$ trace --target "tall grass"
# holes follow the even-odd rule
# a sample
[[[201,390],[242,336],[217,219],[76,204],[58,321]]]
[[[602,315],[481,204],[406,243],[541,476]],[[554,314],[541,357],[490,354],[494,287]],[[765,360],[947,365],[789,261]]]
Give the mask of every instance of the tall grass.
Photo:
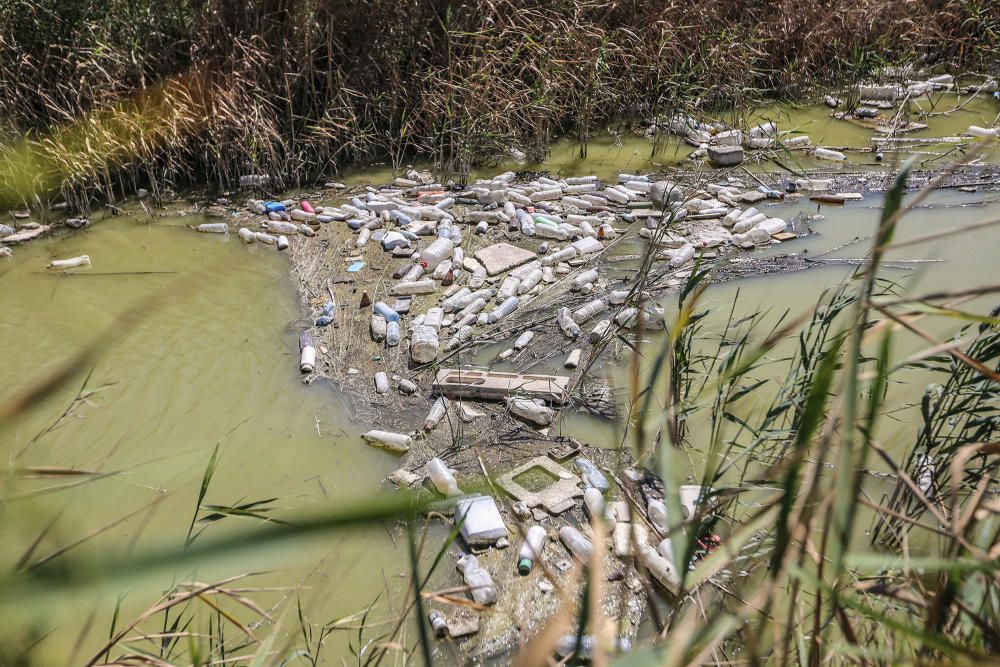
[[[270,173],[276,188],[303,183],[354,162],[386,158],[398,166],[411,157],[432,158],[442,170],[460,173],[515,146],[538,156],[556,135],[574,132],[585,152],[589,135],[610,119],[645,121],[676,108],[743,104],[762,94],[794,94],[817,80],[867,73],[887,60],[943,65],[955,71],[997,61],[998,18],[977,0],[914,2],[827,0],[819,3],[716,0],[694,3],[641,0],[626,3],[591,0],[458,2],[441,0],[409,2],[322,0],[201,0],[177,3],[81,0],[17,0],[0,4],[0,162],[0,207],[20,205],[58,189],[76,205],[86,204],[88,194],[109,197],[144,186],[156,192],[194,181],[229,186],[242,174]]]

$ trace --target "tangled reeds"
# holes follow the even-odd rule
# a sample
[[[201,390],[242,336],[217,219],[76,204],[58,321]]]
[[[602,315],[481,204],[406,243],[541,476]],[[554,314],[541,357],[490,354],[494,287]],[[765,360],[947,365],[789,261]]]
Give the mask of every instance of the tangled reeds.
[[[270,174],[276,186],[300,184],[359,160],[390,159],[396,166],[413,157],[432,158],[442,170],[462,174],[474,164],[509,153],[511,148],[539,156],[554,136],[575,132],[584,153],[590,133],[607,120],[646,120],[680,107],[744,104],[762,94],[791,94],[814,81],[868,73],[889,61],[960,67],[995,58],[999,22],[979,0],[948,0],[938,3],[834,0],[818,3],[711,0],[701,3],[583,0],[553,2],[345,2],[341,0],[254,1],[210,0],[180,4],[37,0],[17,0],[0,8],[0,206],[22,205],[58,189],[75,204],[85,205],[88,195],[132,192],[139,184],[156,190],[193,182],[232,185],[241,174]]]

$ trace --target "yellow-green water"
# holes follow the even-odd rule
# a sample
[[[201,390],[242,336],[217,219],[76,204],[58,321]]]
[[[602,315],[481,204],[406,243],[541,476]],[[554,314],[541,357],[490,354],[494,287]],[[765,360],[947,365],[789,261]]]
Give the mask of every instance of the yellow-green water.
[[[272,515],[279,518],[368,498],[399,460],[358,441],[364,425],[350,422],[342,397],[330,386],[303,386],[297,370],[295,325],[301,317],[284,258],[269,247],[244,246],[236,239],[197,234],[183,226],[203,221],[186,217],[98,219],[89,231],[61,235],[16,248],[14,258],[0,261],[0,367],[3,371],[0,403],[12,398],[106,332],[122,313],[139,304],[143,317],[120,338],[107,338],[85,387],[99,390],[80,405],[73,404],[86,370],[0,433],[7,470],[63,466],[108,474],[100,479],[3,477],[0,558],[9,570],[41,535],[28,563],[68,545],[70,554],[100,558],[105,554],[183,543],[194,508],[203,471],[216,444],[221,457],[205,502],[230,506],[274,497]],[[195,570],[161,571],[141,584],[87,589],[57,606],[33,602],[7,612],[0,635],[25,645],[40,640],[30,653],[39,664],[77,664],[89,658],[107,635],[118,594],[125,593],[121,619],[136,617],[176,580],[208,581],[249,571],[268,571],[245,582],[246,587],[283,588],[251,594],[281,624],[280,651],[301,648],[295,600],[301,595],[307,620],[318,625],[364,608],[381,594],[375,617],[395,619],[407,568],[406,549],[380,528],[314,538],[293,548],[252,553]],[[945,259],[896,273],[910,289],[960,287],[996,281],[995,253],[1000,237],[995,228],[898,251],[897,257]],[[595,173],[603,177],[679,164],[690,149],[672,143],[654,157],[649,141],[641,137],[599,135],[582,161],[574,141],[556,142],[546,164],[498,167],[544,169],[563,174]],[[738,312],[810,308],[824,288],[848,277],[850,268],[832,267],[713,286],[704,302],[722,314],[738,296]],[[827,219],[812,224],[817,235],[759,252],[822,252],[875,230],[878,196],[842,207],[822,207]],[[949,192],[934,196],[933,203],[967,206],[920,210],[904,219],[900,239],[983,220],[1000,212],[993,194]],[[778,117],[783,129],[802,128],[819,144],[865,146],[870,133],[830,118],[826,109],[812,106]],[[940,137],[989,120],[998,105],[982,99],[921,134]],[[559,427],[590,442],[613,443],[615,427],[569,414]],[[51,258],[90,254],[93,267],[70,277],[44,272]],[[230,517],[209,526],[204,537],[258,529],[259,521]],[[349,652],[347,632],[334,632],[320,662],[337,663]],[[392,179],[386,170],[371,168],[347,175],[347,181],[381,183]],[[814,203],[776,204],[773,212],[784,217],[817,209]],[[890,426],[903,441],[915,427],[902,419]],[[863,257],[865,243],[838,251],[840,257]],[[853,155],[845,169],[869,166],[870,157]],[[70,406],[74,408],[57,426],[35,439]],[[916,376],[909,391],[918,395],[926,380]],[[785,112],[774,108],[759,113],[771,119]],[[715,315],[706,322],[709,331],[723,322]],[[237,645],[236,631],[229,626],[226,638]],[[919,343],[901,341],[903,351]]]

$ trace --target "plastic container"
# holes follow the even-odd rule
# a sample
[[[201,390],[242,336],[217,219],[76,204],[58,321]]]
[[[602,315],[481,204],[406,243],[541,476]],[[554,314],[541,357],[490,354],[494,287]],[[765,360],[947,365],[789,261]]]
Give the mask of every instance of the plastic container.
[[[438,307],[433,307],[427,310],[424,322],[424,325],[431,327],[436,331],[440,331],[444,317],[444,312],[442,308]]]
[[[239,237],[244,243],[248,244],[255,243],[256,239],[255,235],[253,231],[249,229],[244,227],[239,229],[238,233]]]
[[[400,318],[400,315],[385,303],[381,301],[374,303],[373,311],[382,317],[386,322],[393,321],[399,322]]]
[[[221,223],[204,223],[197,226],[196,231],[203,233],[214,233],[227,234],[229,230],[228,224],[220,222]]]
[[[518,572],[523,576],[529,574],[534,564],[540,557],[545,545],[547,536],[544,528],[538,525],[529,527],[519,553],[518,564]]]
[[[579,470],[584,481],[584,486],[588,488],[592,487],[603,493],[609,490],[610,485],[607,479],[594,463],[585,457],[577,457],[574,461],[575,466]]]
[[[411,395],[417,392],[417,385],[410,380],[405,378],[401,378],[398,383],[397,387],[400,392],[404,394]]]
[[[374,374],[374,378],[375,389],[377,394],[386,394],[389,389],[389,381],[386,373],[381,371]]]
[[[471,590],[471,594],[475,602],[481,605],[491,605],[496,603],[498,596],[496,587],[489,573],[479,565],[478,559],[474,555],[468,554],[459,559],[456,567],[462,572],[465,583]]]
[[[448,273],[452,270],[453,264],[451,260],[443,260],[434,270],[431,277],[435,280],[443,280]]]
[[[371,318],[370,330],[373,341],[378,342],[384,341],[386,339],[387,331],[387,322],[381,315],[373,314]]]
[[[441,396],[436,399],[424,421],[423,426],[424,430],[429,431],[436,427],[437,425],[446,414],[449,403],[447,397]]]
[[[544,405],[544,402],[539,399],[532,399],[520,397],[508,397],[506,400],[509,410],[514,414],[526,420],[534,423],[540,426],[547,426],[553,421],[555,414],[553,410]]]
[[[391,321],[386,323],[386,332],[385,336],[386,346],[393,347],[398,345],[401,339],[401,329],[398,321]]]
[[[559,531],[559,535],[560,539],[569,552],[576,558],[583,563],[588,563],[593,552],[593,545],[580,531],[571,526],[562,526]]]
[[[439,349],[439,341],[437,332],[433,327],[425,325],[419,325],[413,327],[411,334],[410,350],[411,356],[414,362],[422,364],[430,362],[436,359]]]
[[[557,322],[564,334],[571,338],[576,338],[580,333],[580,328],[576,321],[573,318],[568,308],[562,307],[557,316]]]
[[[447,497],[462,496],[462,492],[458,487],[457,482],[451,471],[441,459],[435,457],[429,460],[426,464],[427,473],[438,492]]]
[[[412,443],[412,438],[408,435],[378,430],[372,430],[362,435],[362,438],[371,445],[399,453],[404,453],[408,451]]]
[[[421,251],[420,258],[420,264],[425,270],[432,271],[443,261],[452,256],[455,245],[451,239],[442,238],[438,238]]]
[[[316,352],[311,334],[308,332],[304,332],[299,336],[300,358],[300,371],[303,373],[309,373],[314,372],[316,356]]]

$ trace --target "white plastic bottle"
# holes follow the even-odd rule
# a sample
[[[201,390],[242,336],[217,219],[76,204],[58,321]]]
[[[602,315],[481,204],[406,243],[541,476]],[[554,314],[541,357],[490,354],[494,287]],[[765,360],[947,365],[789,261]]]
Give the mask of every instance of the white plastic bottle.
[[[444,462],[440,459],[435,457],[429,460],[426,464],[428,475],[438,492],[448,497],[458,496],[462,494],[458,486],[455,478]]]
[[[563,526],[559,531],[560,540],[571,554],[583,563],[588,563],[593,552],[593,545],[580,531],[573,527],[569,526]]]
[[[575,290],[579,290],[586,284],[595,282],[598,278],[599,275],[597,269],[590,269],[579,274],[572,280],[572,288]]]
[[[362,438],[371,445],[399,453],[404,453],[408,451],[412,442],[412,438],[408,435],[378,430],[372,430],[363,434]]]
[[[468,554],[459,559],[457,566],[462,573],[465,583],[471,590],[472,597],[476,603],[483,605],[491,605],[496,603],[498,596],[496,587],[489,573],[479,565],[478,560],[474,555]]]
[[[607,302],[602,299],[596,299],[582,306],[572,313],[572,320],[578,324],[582,324],[596,315],[604,311],[608,308]]]
[[[643,565],[665,588],[675,593],[679,590],[681,582],[680,577],[672,562],[666,559],[651,546],[646,544],[637,544],[637,558]]]
[[[513,347],[517,350],[521,350],[525,348],[531,341],[534,337],[534,331],[529,330],[522,333],[515,341]]]
[[[545,545],[546,539],[546,532],[544,528],[538,525],[534,525],[529,528],[519,553],[518,570],[521,575],[527,575],[531,570],[534,564],[540,557]]]
[[[440,344],[436,330],[432,327],[425,325],[419,325],[413,327],[410,340],[410,351],[413,361],[421,364],[433,361],[437,356]]]
[[[594,487],[587,487],[584,492],[584,504],[587,510],[588,515],[593,523],[596,517],[600,517],[607,525],[609,533],[614,529],[615,521],[614,517],[610,515],[603,495],[601,491]]]
[[[667,516],[667,508],[663,502],[650,497],[647,504],[647,515],[650,522],[656,531],[663,535],[667,534],[669,527]]]

